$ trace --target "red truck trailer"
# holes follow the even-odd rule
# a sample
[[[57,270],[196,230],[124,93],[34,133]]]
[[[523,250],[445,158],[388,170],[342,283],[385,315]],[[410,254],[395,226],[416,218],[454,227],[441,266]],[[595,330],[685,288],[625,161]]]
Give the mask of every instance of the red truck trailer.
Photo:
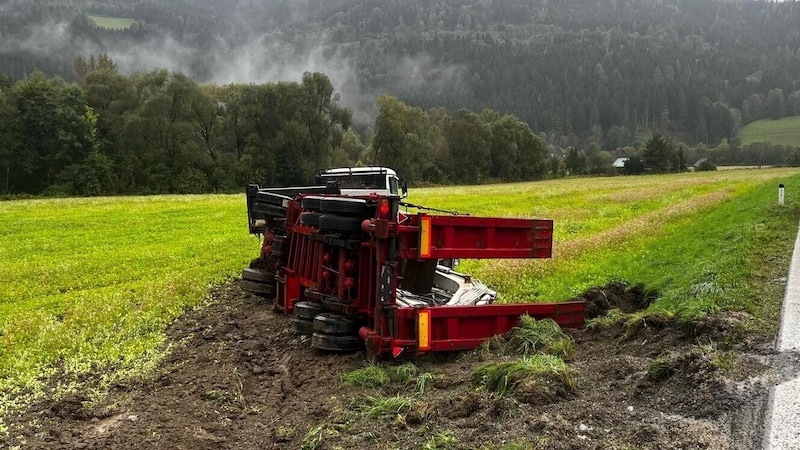
[[[521,315],[529,315],[537,319],[551,318],[564,327],[583,326],[584,303],[580,302],[495,304],[497,293],[479,281],[453,270],[453,262],[463,258],[551,258],[553,229],[551,220],[477,217],[455,214],[438,215],[421,212],[429,209],[405,203],[406,185],[392,169],[377,167],[327,169],[319,172],[314,186],[267,188],[249,184],[246,193],[250,233],[263,236],[261,253],[242,274],[244,289],[274,299],[275,310],[292,315],[296,332],[311,335],[312,347],[329,351],[366,350],[372,358],[398,357],[401,353],[418,353],[474,349],[491,336],[505,333],[517,324]]]

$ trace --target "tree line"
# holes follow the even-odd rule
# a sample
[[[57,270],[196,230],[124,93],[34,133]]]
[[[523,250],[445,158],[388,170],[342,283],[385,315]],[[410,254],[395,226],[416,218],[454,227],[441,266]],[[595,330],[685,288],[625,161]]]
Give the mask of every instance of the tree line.
[[[406,105],[390,95],[377,99],[378,116],[372,132],[365,140],[351,128],[351,111],[339,105],[339,98],[326,74],[306,72],[301,81],[259,84],[199,85],[184,74],[158,70],[130,75],[120,74],[111,58],[104,55],[76,61],[80,83],[71,83],[36,72],[26,79],[0,87],[0,191],[4,194],[87,195],[220,192],[239,191],[250,181],[266,185],[309,184],[317,168],[363,164],[391,165],[413,182],[477,183],[488,179],[505,180],[537,179],[547,175],[548,146],[520,120],[488,110],[478,114],[463,110],[451,114],[442,108],[428,112]]]
[[[38,72],[21,81],[0,83],[0,193],[7,195],[106,195],[221,192],[238,192],[249,182],[275,186],[311,183],[316,169],[335,166],[382,165],[394,168],[412,184],[467,184],[532,180],[563,176],[682,171],[699,158],[711,158],[715,164],[792,165],[800,164],[800,150],[763,143],[742,146],[735,140],[710,147],[700,144],[690,147],[660,132],[611,152],[592,146],[572,146],[563,150],[546,142],[519,118],[487,108],[477,113],[462,108],[452,112],[440,107],[425,110],[405,103],[390,94],[376,98],[377,117],[365,133],[357,133],[352,126],[352,112],[339,104],[339,97],[326,74],[306,73],[300,81],[259,84],[200,85],[184,74],[158,70],[130,75],[120,74],[111,58],[102,56],[77,59],[75,66],[80,82],[70,83]],[[632,160],[623,172],[612,167],[613,159],[622,155]]]

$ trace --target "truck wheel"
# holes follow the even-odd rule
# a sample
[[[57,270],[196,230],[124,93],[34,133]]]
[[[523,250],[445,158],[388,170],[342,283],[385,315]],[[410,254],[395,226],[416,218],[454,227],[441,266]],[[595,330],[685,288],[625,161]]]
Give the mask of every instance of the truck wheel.
[[[313,212],[305,212],[300,214],[300,223],[304,225],[315,227],[319,227],[319,220],[322,214]]]
[[[319,314],[323,311],[323,307],[321,304],[312,302],[305,301],[301,301],[294,304],[293,310],[293,314],[300,318],[307,319],[313,321],[314,317]]]
[[[289,245],[287,241],[276,239],[268,244],[269,250],[269,256],[280,259],[286,255],[286,250],[289,250]]]
[[[273,240],[270,245],[273,254],[276,252],[283,252],[286,246],[285,241],[281,240]]]
[[[353,198],[322,198],[320,202],[320,208],[321,212],[326,213],[337,214],[349,216],[365,216],[368,212],[368,208],[366,200]]]
[[[359,325],[358,321],[353,318],[332,313],[323,313],[315,315],[314,319],[314,331],[325,334],[342,336],[349,335],[355,335],[358,333]]]
[[[321,230],[341,232],[357,232],[361,230],[361,226],[363,219],[356,217],[342,217],[331,214],[323,214],[319,219],[319,227]]]
[[[288,205],[285,202],[292,200],[292,198],[284,195],[268,192],[258,192],[255,197],[255,202],[258,202],[271,205],[280,206],[282,207]]]
[[[243,280],[240,285],[243,290],[254,294],[266,297],[273,296],[275,293],[275,285],[247,280]]]
[[[271,271],[257,269],[251,268],[247,268],[242,271],[242,279],[247,280],[264,283],[274,283],[275,281],[274,277],[275,273]]]
[[[276,217],[281,218],[286,217],[287,209],[283,207],[264,203],[257,202],[253,204],[253,214],[260,216]]]
[[[301,203],[302,208],[306,210],[316,211],[320,210],[321,201],[324,197],[313,196],[310,196],[302,198]]]
[[[314,332],[312,336],[312,346],[321,350],[336,352],[353,352],[365,349],[364,342],[357,336],[339,336],[324,334],[325,333]]]
[[[305,319],[297,317],[292,320],[293,324],[296,334],[303,335],[311,335],[314,333],[313,328],[313,320]]]

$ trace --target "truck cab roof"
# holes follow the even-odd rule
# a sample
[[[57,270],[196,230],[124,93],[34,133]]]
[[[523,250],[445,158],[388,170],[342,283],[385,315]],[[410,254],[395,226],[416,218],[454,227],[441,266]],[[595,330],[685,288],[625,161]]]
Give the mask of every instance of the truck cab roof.
[[[363,167],[347,167],[322,169],[317,172],[316,179],[316,184],[325,184],[331,181],[337,182],[342,194],[354,196],[365,196],[373,194],[388,196],[404,197],[406,192],[404,180],[401,180],[393,169],[377,166],[367,166]]]

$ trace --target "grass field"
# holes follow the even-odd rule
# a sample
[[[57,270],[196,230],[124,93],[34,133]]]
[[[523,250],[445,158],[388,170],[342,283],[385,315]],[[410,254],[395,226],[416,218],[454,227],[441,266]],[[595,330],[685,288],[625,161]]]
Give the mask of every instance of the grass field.
[[[449,188],[426,189],[412,193],[411,202],[464,211],[479,215],[541,217],[555,220],[554,257],[549,260],[469,261],[461,267],[499,290],[504,302],[564,300],[579,294],[589,287],[605,284],[613,280],[644,284],[663,295],[654,308],[686,321],[720,309],[747,310],[771,322],[777,310],[757,311],[765,302],[750,302],[754,289],[761,289],[759,274],[767,267],[753,254],[778,254],[771,261],[787,265],[797,228],[798,210],[796,203],[790,200],[792,207],[776,208],[777,184],[781,182],[800,196],[800,175],[793,169],[764,169],[658,176],[572,179],[514,185],[462,187],[455,192]]]
[[[741,129],[740,133],[742,144],[747,144],[760,141],[789,146],[800,146],[800,116],[793,116],[775,120],[764,119],[752,122]]]
[[[119,198],[24,200],[0,203],[0,324],[0,418],[9,410],[55,390],[54,396],[78,388],[80,378],[97,370],[118,378],[135,375],[156,364],[163,353],[164,328],[186,308],[203,304],[209,286],[235,276],[258,251],[258,241],[247,234],[243,194],[230,196],[166,196]],[[710,172],[660,176],[573,179],[503,185],[445,187],[412,190],[409,202],[476,215],[550,218],[555,220],[554,256],[553,260],[465,261],[461,267],[500,290],[503,301],[565,300],[589,287],[617,280],[645,284],[663,295],[651,310],[686,321],[723,309],[747,311],[766,324],[763,332],[774,332],[783,285],[773,282],[776,272],[785,274],[800,215],[800,172],[793,168]],[[786,207],[776,207],[778,182],[786,184]]]
[[[135,20],[130,18],[111,17],[105,16],[88,14],[87,16],[97,27],[112,30],[125,30],[130,28],[135,22]]]
[[[258,241],[247,234],[243,196],[157,196],[152,197],[40,200],[1,202],[0,259],[0,413],[21,391],[35,397],[48,376],[58,374],[64,379],[75,379],[97,367],[113,367],[122,377],[127,372],[140,370],[142,361],[156,359],[164,327],[187,307],[203,303],[208,287],[237,274],[258,251]]]

